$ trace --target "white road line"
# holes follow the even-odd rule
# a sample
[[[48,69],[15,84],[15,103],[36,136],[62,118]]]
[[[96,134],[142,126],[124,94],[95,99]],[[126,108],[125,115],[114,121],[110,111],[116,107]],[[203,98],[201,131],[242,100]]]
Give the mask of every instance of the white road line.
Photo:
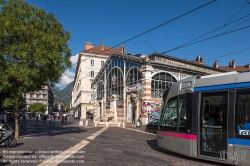
[[[48,159],[43,161],[41,164],[37,165],[38,166],[56,166],[68,158],[72,155],[76,153],[81,149],[87,145],[90,141],[84,140],[82,140],[82,141],[74,146],[59,154]],[[109,127],[105,127],[101,129],[87,138],[87,139],[91,138],[91,140],[95,139],[96,137],[97,136],[106,130]],[[50,155],[52,154],[48,154],[46,155]],[[79,158],[78,158],[79,160],[81,159]]]
[[[150,133],[143,131],[130,128],[125,127],[124,129],[132,130],[135,131],[140,132],[146,134],[152,135],[156,136],[156,134]]]

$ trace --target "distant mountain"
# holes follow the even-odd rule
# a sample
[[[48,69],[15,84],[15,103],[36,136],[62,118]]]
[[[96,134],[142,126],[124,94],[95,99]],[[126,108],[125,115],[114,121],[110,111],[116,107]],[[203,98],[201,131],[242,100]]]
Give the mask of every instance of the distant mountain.
[[[54,92],[55,96],[54,101],[57,102],[62,102],[65,106],[70,103],[70,97],[72,90],[73,86],[73,82],[71,82],[71,83],[67,85],[64,89],[52,88]]]

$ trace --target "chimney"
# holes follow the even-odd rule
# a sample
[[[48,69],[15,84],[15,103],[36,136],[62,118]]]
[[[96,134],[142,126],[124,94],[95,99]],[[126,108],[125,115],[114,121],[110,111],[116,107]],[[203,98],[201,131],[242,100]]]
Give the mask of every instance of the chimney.
[[[218,68],[218,60],[216,60],[213,65],[214,68]]]
[[[229,63],[229,67],[234,68],[236,67],[236,63],[234,59]]]
[[[87,50],[93,48],[93,44],[89,42],[85,42],[85,50]]]
[[[104,42],[102,42],[101,45],[101,50],[104,51]]]
[[[125,54],[126,50],[126,48],[123,44],[121,47],[121,53],[124,54]]]
[[[200,59],[200,62],[204,62],[204,58],[202,56]]]
[[[246,65],[243,67],[250,68],[250,63]]]
[[[196,59],[196,61],[199,61],[200,63],[201,56],[199,54]]]

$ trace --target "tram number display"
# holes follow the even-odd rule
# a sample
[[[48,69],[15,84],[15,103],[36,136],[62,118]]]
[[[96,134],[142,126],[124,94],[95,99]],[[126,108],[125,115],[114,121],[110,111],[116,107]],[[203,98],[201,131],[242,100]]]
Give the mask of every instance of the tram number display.
[[[250,135],[250,130],[239,130],[239,134],[242,135]]]

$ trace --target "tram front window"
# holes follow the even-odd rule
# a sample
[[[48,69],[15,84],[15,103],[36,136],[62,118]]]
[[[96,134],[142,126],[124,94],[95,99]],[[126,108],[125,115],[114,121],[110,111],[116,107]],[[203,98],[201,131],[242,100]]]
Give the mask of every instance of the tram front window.
[[[167,104],[167,105],[163,113],[161,122],[160,126],[160,130],[168,130],[177,131],[177,99],[179,98],[175,97],[173,98],[171,98]]]

